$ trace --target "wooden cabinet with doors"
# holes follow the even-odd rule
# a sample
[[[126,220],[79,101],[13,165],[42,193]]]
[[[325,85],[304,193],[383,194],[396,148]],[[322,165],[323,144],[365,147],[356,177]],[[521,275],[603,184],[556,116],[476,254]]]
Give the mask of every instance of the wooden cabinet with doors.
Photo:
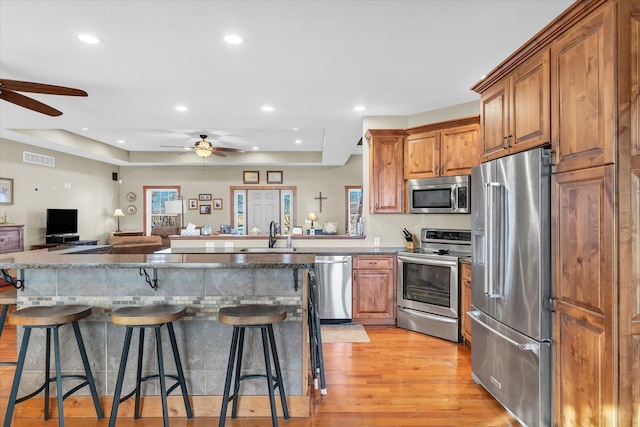
[[[550,85],[549,48],[542,50],[517,68],[511,73],[487,87],[478,85],[481,92],[481,143],[483,160],[489,160],[547,144],[551,141],[550,128]]]
[[[615,5],[608,4],[581,21],[552,43],[552,100],[554,139],[553,141],[555,172],[585,168],[612,163],[615,159],[615,141],[614,137],[616,100],[615,67],[614,59],[615,51]]]
[[[403,161],[403,146],[405,134],[404,130],[368,130],[366,136],[369,142],[369,181],[370,185],[369,192],[369,213],[402,213],[404,207],[403,202],[404,198]]]
[[[469,175],[472,167],[480,163],[479,130],[479,116],[475,116],[467,118],[444,122],[408,129],[404,147],[404,179],[426,178],[442,176]]]
[[[554,425],[608,425],[609,408],[615,405],[615,380],[617,373],[615,358],[615,303],[617,295],[614,279],[614,213],[613,190],[615,165],[562,173],[553,175],[552,245],[552,294],[555,299],[553,320],[553,350]]]
[[[0,253],[20,252],[24,250],[24,225],[16,225],[12,224],[10,225],[0,225]]]
[[[492,140],[497,149],[485,155],[500,156],[497,138],[486,139],[487,135],[498,134],[504,122],[489,119],[492,113],[496,118],[506,109],[499,101],[500,95],[512,99],[504,82],[510,82],[515,72],[541,52],[549,51],[551,110],[551,136],[555,164],[552,168],[552,282],[551,309],[553,313],[553,426],[591,425],[604,426],[640,426],[640,227],[640,50],[640,0],[592,0],[575,2],[563,13],[472,88],[482,95],[484,151]]]
[[[396,321],[395,274],[395,258],[391,255],[358,255],[353,258],[353,302],[352,306],[353,310],[352,316],[354,322],[359,322],[366,325],[395,325]]]
[[[471,298],[471,265],[466,262],[461,262],[460,265],[461,299],[460,309],[461,329],[461,333],[466,342],[471,343],[471,321],[467,313],[467,312],[471,310],[472,303]]]

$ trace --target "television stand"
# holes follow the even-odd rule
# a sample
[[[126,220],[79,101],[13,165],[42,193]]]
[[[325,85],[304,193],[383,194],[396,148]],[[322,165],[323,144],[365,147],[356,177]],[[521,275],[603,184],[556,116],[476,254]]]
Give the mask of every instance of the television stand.
[[[46,236],[46,242],[47,244],[52,243],[64,244],[79,241],[79,235],[75,234],[77,235],[54,235]]]

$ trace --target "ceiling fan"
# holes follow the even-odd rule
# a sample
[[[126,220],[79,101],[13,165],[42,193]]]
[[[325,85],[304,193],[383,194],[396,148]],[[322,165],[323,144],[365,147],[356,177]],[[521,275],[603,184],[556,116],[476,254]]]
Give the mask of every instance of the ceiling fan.
[[[240,149],[220,147],[213,146],[210,141],[206,141],[207,135],[200,135],[201,140],[197,141],[192,149],[199,157],[204,158],[208,157],[212,154],[222,157],[226,157],[225,152],[245,153],[247,151]]]
[[[60,86],[30,82],[5,79],[0,79],[0,99],[4,100],[28,109],[51,116],[61,116],[62,112],[24,95],[17,93],[18,92],[38,93],[43,94],[73,96],[89,96],[86,92],[82,90]]]

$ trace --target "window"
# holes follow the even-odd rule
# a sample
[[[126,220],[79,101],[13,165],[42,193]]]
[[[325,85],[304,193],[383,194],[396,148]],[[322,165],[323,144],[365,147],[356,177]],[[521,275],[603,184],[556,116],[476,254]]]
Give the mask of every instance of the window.
[[[181,223],[181,214],[171,213],[166,212],[165,202],[170,201],[175,201],[180,200],[180,186],[171,186],[157,187],[143,186],[144,196],[144,226],[146,235],[151,235],[151,227],[179,227]]]

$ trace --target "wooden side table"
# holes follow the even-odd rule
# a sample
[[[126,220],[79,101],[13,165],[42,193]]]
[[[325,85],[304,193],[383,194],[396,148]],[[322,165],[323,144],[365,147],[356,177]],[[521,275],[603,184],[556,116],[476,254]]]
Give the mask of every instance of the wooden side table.
[[[12,224],[10,225],[0,225],[0,253],[19,252],[24,251],[23,243],[24,239],[23,237],[24,229],[24,225],[18,225]]]

